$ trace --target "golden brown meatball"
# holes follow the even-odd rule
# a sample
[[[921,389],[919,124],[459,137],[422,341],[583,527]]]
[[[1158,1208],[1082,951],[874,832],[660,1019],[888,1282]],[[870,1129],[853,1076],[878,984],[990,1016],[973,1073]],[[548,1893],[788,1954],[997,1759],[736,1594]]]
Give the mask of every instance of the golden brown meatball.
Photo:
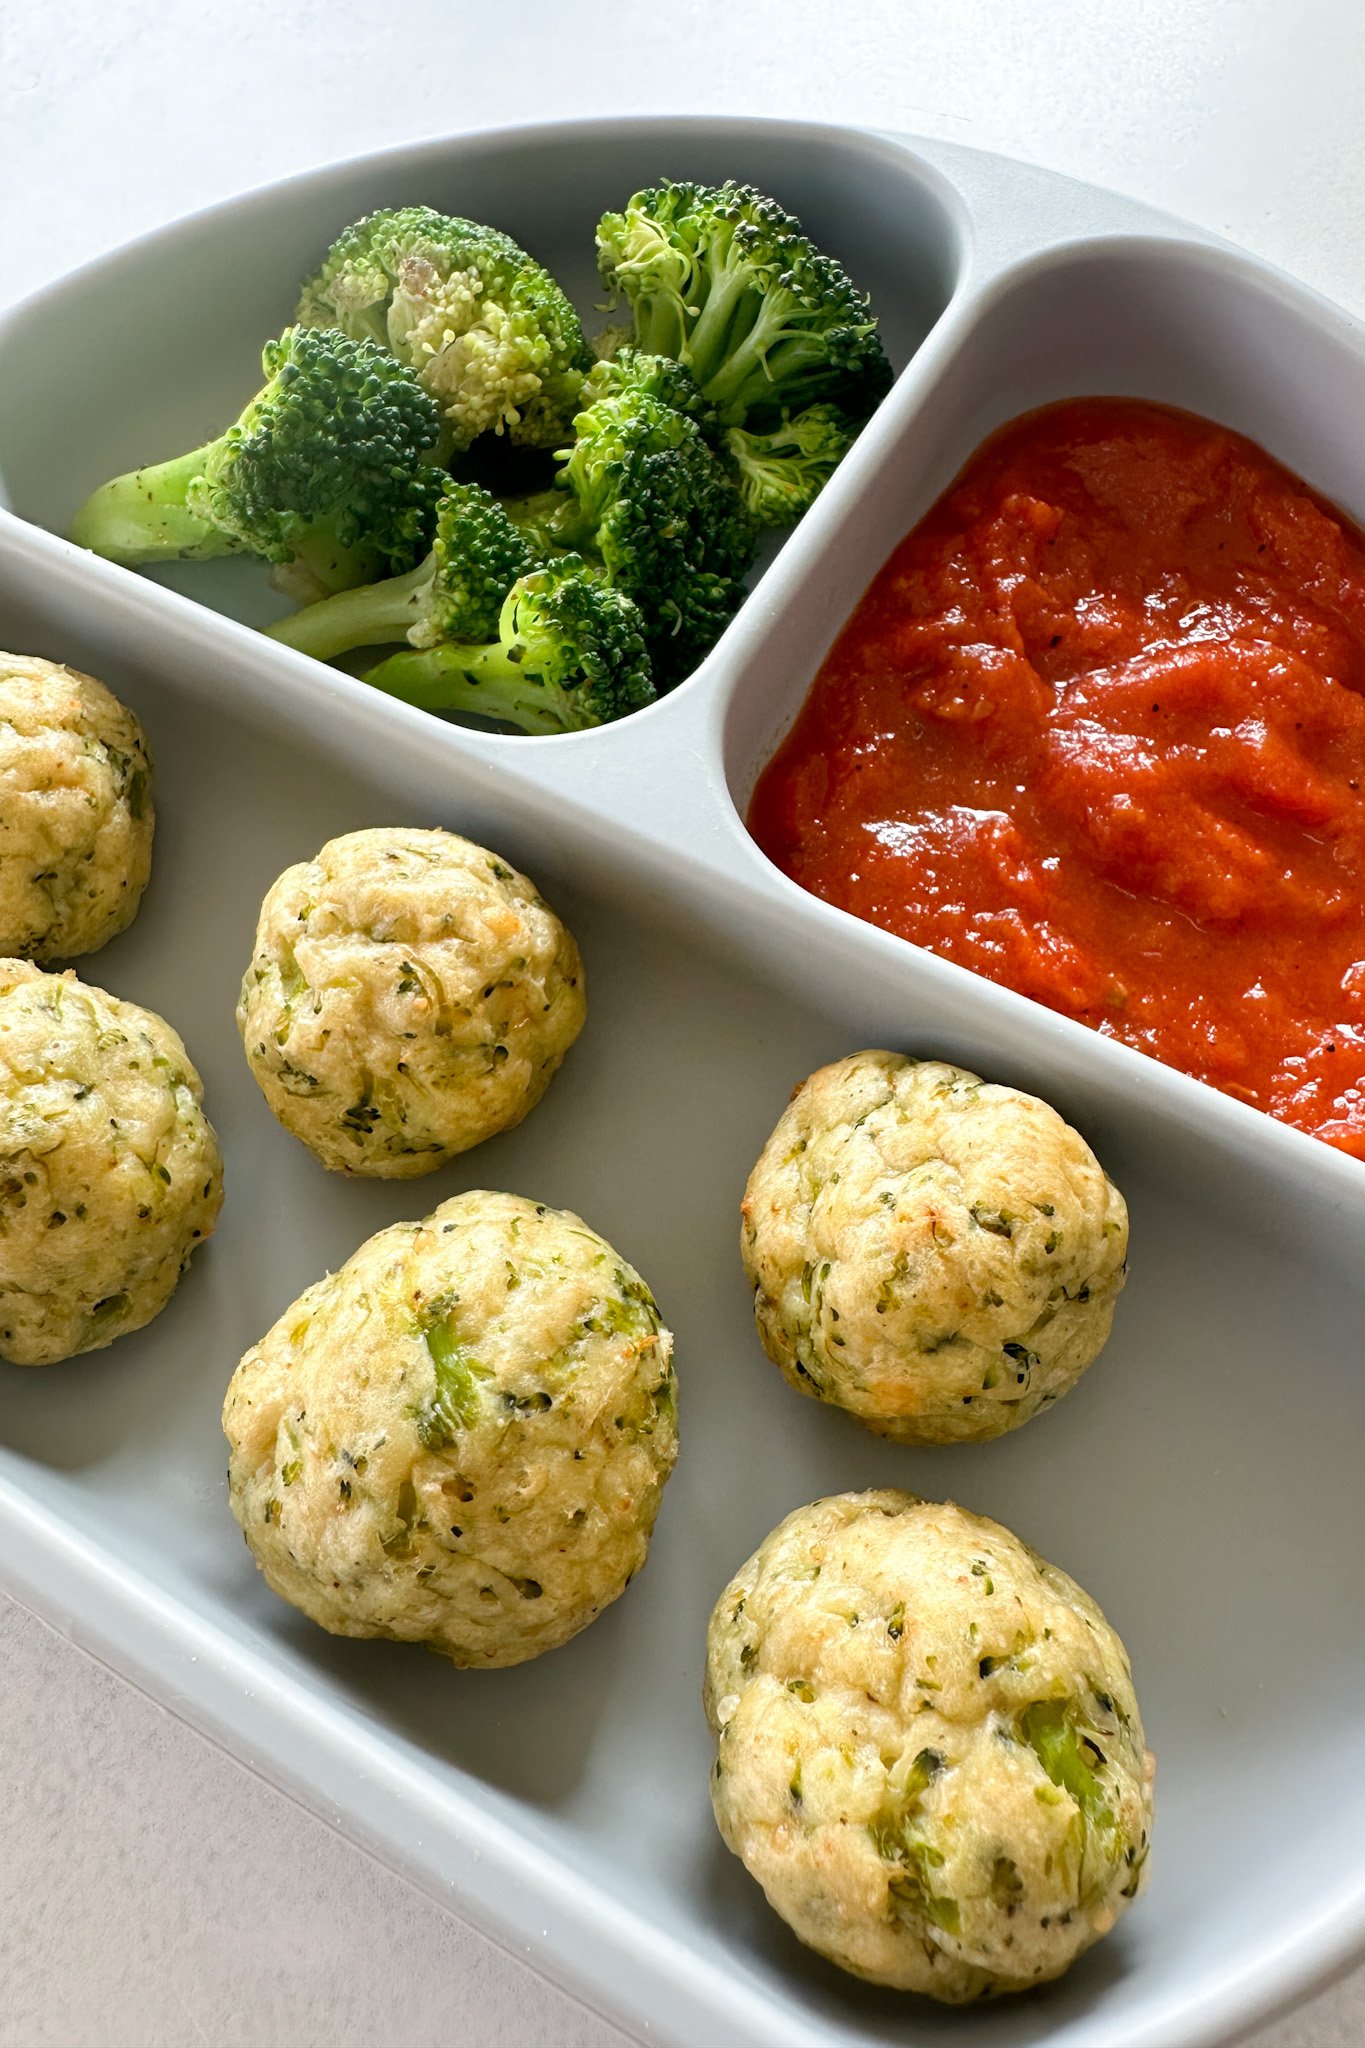
[[[1054,1979],[1113,1925],[1144,1882],[1152,1815],[1153,1761],[1146,1749],[1126,1653],[1097,1606],[1076,1584],[995,1522],[892,1490],[840,1495],[799,1510],[783,1521],[723,1592],[710,1623],[706,1705],[719,1744],[711,1791],[720,1832],[798,1936],[842,1967],[875,1982],[957,2003]]]
[[[64,974],[46,974],[29,962],[0,961],[0,1358],[37,1366],[101,1347],[149,1322],[167,1303],[194,1250],[212,1231],[222,1200],[222,1167],[214,1133],[203,1115],[201,1082],[176,1032],[159,1016]]]
[[[1103,1347],[1123,1282],[1128,1232],[1126,1205],[1082,1138],[1043,1101],[947,1064],[869,1050],[824,1067],[798,1089],[752,1172],[744,1201],[741,1247],[763,1346],[797,1389],[846,1409],[878,1433],[907,1442],[938,1443],[989,1438],[1019,1426],[1067,1391]]]
[[[242,1361],[225,1398],[232,1507],[271,1588],[333,1633],[421,1642],[465,1666],[513,1665],[565,1642],[622,1592],[645,1558],[663,1487],[677,1454],[671,1338],[641,1277],[575,1215],[505,1194],[477,1191],[448,1200],[423,1221],[397,1224],[373,1237],[335,1274],[310,1287]]]
[[[149,877],[154,826],[151,759],[145,735],[137,718],[96,679],[42,658],[0,653],[0,955],[32,957],[44,962],[75,957],[98,949],[132,923]]]
[[[325,844],[316,859],[287,869],[265,898],[237,1018],[252,1071],[277,1119],[333,1170],[378,1177],[415,1177],[519,1122],[539,1100],[585,1021],[584,970],[573,938],[528,879],[489,851],[446,831],[393,828],[354,832]]]

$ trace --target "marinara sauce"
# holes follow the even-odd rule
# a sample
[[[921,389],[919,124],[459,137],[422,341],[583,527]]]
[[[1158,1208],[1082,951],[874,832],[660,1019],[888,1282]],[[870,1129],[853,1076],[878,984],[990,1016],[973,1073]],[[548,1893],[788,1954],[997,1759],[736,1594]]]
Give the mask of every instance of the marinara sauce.
[[[760,779],[748,821],[758,843],[791,877],[825,899],[1144,1051],[1365,1159],[1365,534],[1249,441],[1202,419],[1143,401],[1096,399],[1059,404],[1015,421],[990,440],[881,570],[824,663],[793,729]]]

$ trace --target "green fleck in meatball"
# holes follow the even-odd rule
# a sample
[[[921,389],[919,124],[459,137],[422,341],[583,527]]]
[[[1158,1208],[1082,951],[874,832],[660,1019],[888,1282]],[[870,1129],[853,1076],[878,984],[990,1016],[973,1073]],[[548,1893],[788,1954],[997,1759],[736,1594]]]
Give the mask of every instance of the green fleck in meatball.
[[[574,939],[528,879],[489,851],[446,831],[393,828],[354,832],[325,844],[315,860],[288,868],[265,897],[237,1019],[251,1069],[275,1116],[330,1169],[357,1175],[406,1179],[423,1174],[520,1121],[539,1100],[585,1021],[584,972]]]
[[[1144,1883],[1152,1816],[1152,1774],[1125,1649],[1093,1600],[996,1522],[888,1489],[826,1498],[787,1517],[723,1592],[710,1623],[705,1705],[719,1744],[711,1791],[720,1832],[800,1939],[856,1976],[954,2003],[1026,1988],[1056,1977],[1113,1925]]]
[[[742,1211],[741,1249],[764,1349],[798,1390],[846,1409],[876,1432],[901,1441],[928,1444],[987,1439],[1019,1426],[1070,1389],[1106,1342],[1124,1277],[1128,1234],[1126,1205],[1083,1139],[1041,1100],[947,1064],[869,1050],[824,1067],[797,1090],[750,1176]]]
[[[51,975],[24,961],[0,958],[0,1356],[20,1365],[43,1365],[107,1345],[152,1320],[167,1303],[194,1250],[212,1231],[222,1200],[222,1166],[214,1133],[203,1115],[201,1082],[176,1032],[159,1016],[78,981],[72,972]]]
[[[145,734],[137,718],[96,679],[44,659],[0,653],[0,954],[51,962],[92,952],[120,933],[133,921],[149,877],[154,826],[151,761]]]
[[[422,1222],[396,1224],[368,1240],[339,1272],[310,1287],[240,1363],[225,1400],[232,1508],[272,1589],[334,1634],[421,1642],[463,1666],[513,1665],[566,1642],[618,1596],[641,1566],[677,1445],[671,1337],[642,1278],[575,1215],[510,1195],[475,1190],[445,1202]]]

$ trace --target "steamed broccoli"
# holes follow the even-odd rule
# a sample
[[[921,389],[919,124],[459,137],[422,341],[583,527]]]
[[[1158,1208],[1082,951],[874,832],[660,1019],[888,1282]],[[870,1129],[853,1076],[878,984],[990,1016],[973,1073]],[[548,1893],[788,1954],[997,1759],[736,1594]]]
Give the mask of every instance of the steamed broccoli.
[[[777,527],[794,523],[808,508],[851,445],[858,426],[834,404],[816,404],[759,432],[723,425],[719,409],[701,391],[691,371],[682,361],[637,350],[622,331],[610,332],[608,346],[583,385],[582,402],[586,409],[603,398],[635,395],[651,397],[692,419],[716,449],[734,463],[745,508],[758,526]]]
[[[410,704],[435,712],[475,713],[538,734],[579,730],[616,719],[653,701],[654,695],[639,613],[633,603],[570,553],[519,578],[503,603],[496,642],[482,646],[447,640],[426,649],[396,654],[367,673],[364,680]]]
[[[531,542],[487,491],[472,483],[449,483],[439,505],[431,554],[407,574],[327,597],[269,628],[272,637],[325,661],[353,649],[404,640],[424,650],[446,639],[479,642],[495,637],[504,601],[514,583],[536,565],[538,554]]]
[[[741,496],[750,515],[764,527],[792,524],[808,509],[851,444],[854,435],[844,415],[834,406],[815,405],[763,433],[732,427],[725,436],[725,445],[738,466]]]
[[[708,651],[743,597],[743,579],[755,555],[755,527],[743,508],[733,468],[713,449],[694,420],[643,390],[627,389],[593,403],[575,419],[575,441],[563,460],[554,489],[506,505],[511,516],[541,549],[572,549],[599,560],[610,582],[636,602],[642,615],[656,684],[662,689],[682,678]]]
[[[602,392],[574,421],[576,439],[561,455],[556,484],[534,496],[498,501],[473,483],[451,484],[442,499],[431,556],[410,574],[327,599],[269,629],[276,638],[325,660],[355,648],[406,638],[415,646],[492,638],[502,600],[517,578],[545,556],[586,555],[612,585],[638,606],[656,678],[675,681],[707,652],[743,595],[742,577],[752,561],[755,530],[741,503],[735,466],[709,443],[696,421],[666,401],[675,398],[706,418],[710,413],[685,368],[674,362],[629,351],[616,363],[598,365],[583,388],[587,397]]]
[[[312,596],[409,567],[427,548],[444,475],[427,460],[440,432],[437,409],[408,368],[370,342],[294,327],[267,345],[262,355],[267,382],[234,424],[214,441],[177,458],[131,472],[103,485],[79,508],[69,538],[111,560],[131,564],[245,552],[287,568],[286,582]]]
[[[727,425],[767,428],[817,402],[835,405],[854,423],[864,420],[890,385],[892,375],[867,301],[838,262],[815,247],[797,221],[768,196],[731,180],[718,187],[666,181],[634,195],[621,213],[606,213],[598,227],[599,268],[608,285],[624,294],[633,312],[635,339],[643,350],[675,357],[688,365],[705,395],[719,407]]]
[[[583,384],[579,407],[585,411],[601,400],[616,397],[640,397],[653,399],[692,419],[713,444],[722,432],[718,410],[702,393],[691,371],[675,358],[643,352],[624,339],[596,363]]]
[[[344,231],[303,289],[295,318],[308,327],[333,328],[381,344],[413,368],[441,408],[454,449],[462,450],[484,431],[507,432],[512,441],[552,449],[566,439],[583,377],[591,362],[576,313],[555,281],[511,238],[495,229],[417,205],[374,213]]]

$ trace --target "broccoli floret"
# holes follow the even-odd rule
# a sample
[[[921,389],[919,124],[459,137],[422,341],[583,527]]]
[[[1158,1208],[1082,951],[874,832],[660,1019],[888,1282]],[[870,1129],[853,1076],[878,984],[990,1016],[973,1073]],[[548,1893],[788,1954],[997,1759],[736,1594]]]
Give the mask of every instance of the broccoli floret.
[[[586,555],[602,577],[638,606],[655,676],[674,682],[707,652],[743,595],[742,578],[753,557],[755,527],[742,509],[734,465],[709,444],[697,423],[655,393],[677,397],[704,415],[708,409],[682,365],[630,351],[618,363],[595,369],[584,389],[609,391],[575,418],[575,443],[562,453],[556,486],[528,498],[497,501],[477,484],[449,485],[439,512],[432,555],[411,574],[328,599],[270,628],[274,637],[325,660],[357,647],[405,638],[415,647],[492,639],[503,600],[513,583],[542,558]]]
[[[764,429],[816,402],[834,404],[853,421],[864,420],[891,383],[891,374],[868,303],[839,263],[816,247],[793,216],[753,187],[728,181],[718,187],[668,181],[636,193],[622,212],[605,214],[598,228],[599,267],[608,285],[624,294],[633,312],[636,343],[644,350],[682,360],[729,424]]]
[[[70,529],[71,540],[125,565],[244,552],[286,567],[292,585],[315,595],[409,567],[428,547],[444,474],[427,460],[440,432],[437,409],[409,369],[372,343],[294,327],[267,345],[262,355],[267,382],[234,424],[214,441],[177,458],[120,476],[98,489],[79,510]]]
[[[386,347],[413,368],[441,408],[454,450],[464,449],[484,431],[506,432],[514,442],[553,449],[567,438],[583,374],[592,364],[577,315],[559,286],[516,242],[498,230],[419,205],[374,213],[344,231],[303,289],[295,318],[309,327],[335,328]]]
[[[639,613],[632,601],[571,553],[535,569],[518,580],[503,603],[496,642],[484,646],[448,641],[424,650],[398,653],[368,672],[364,680],[404,701],[430,711],[472,713],[516,726],[528,734],[560,733],[588,728],[616,719],[653,701],[654,695]]]
[[[478,642],[495,637],[504,601],[513,584],[535,566],[539,554],[527,535],[511,521],[496,499],[477,484],[449,483],[438,507],[432,551],[420,565],[406,574],[328,597],[271,626],[270,635],[299,650],[326,661],[350,650],[404,640],[416,648],[432,648],[444,639]]]
[[[723,426],[718,408],[702,393],[690,369],[673,358],[645,353],[623,339],[596,364],[583,385],[582,402],[586,410],[603,398],[637,396],[653,398],[692,419],[712,445],[734,459],[745,508],[760,527],[792,525],[813,501],[851,444],[857,428],[836,405],[814,405],[762,432]]]
[[[721,434],[721,422],[717,409],[701,391],[688,367],[673,358],[645,353],[626,342],[596,364],[583,385],[580,402],[582,411],[605,399],[631,396],[651,398],[692,419],[707,437],[714,441]]]
[[[749,513],[760,525],[774,527],[792,524],[805,512],[851,445],[853,435],[846,418],[837,407],[817,404],[763,433],[732,427],[725,436],[725,444],[738,466],[741,496]]]
[[[599,400],[575,418],[575,440],[562,463],[555,489],[507,505],[510,514],[543,549],[572,549],[599,560],[610,582],[634,600],[642,615],[656,686],[663,689],[681,679],[709,650],[743,597],[743,578],[754,558],[756,529],[743,508],[733,467],[711,447],[696,422],[656,398],[631,390]]]

